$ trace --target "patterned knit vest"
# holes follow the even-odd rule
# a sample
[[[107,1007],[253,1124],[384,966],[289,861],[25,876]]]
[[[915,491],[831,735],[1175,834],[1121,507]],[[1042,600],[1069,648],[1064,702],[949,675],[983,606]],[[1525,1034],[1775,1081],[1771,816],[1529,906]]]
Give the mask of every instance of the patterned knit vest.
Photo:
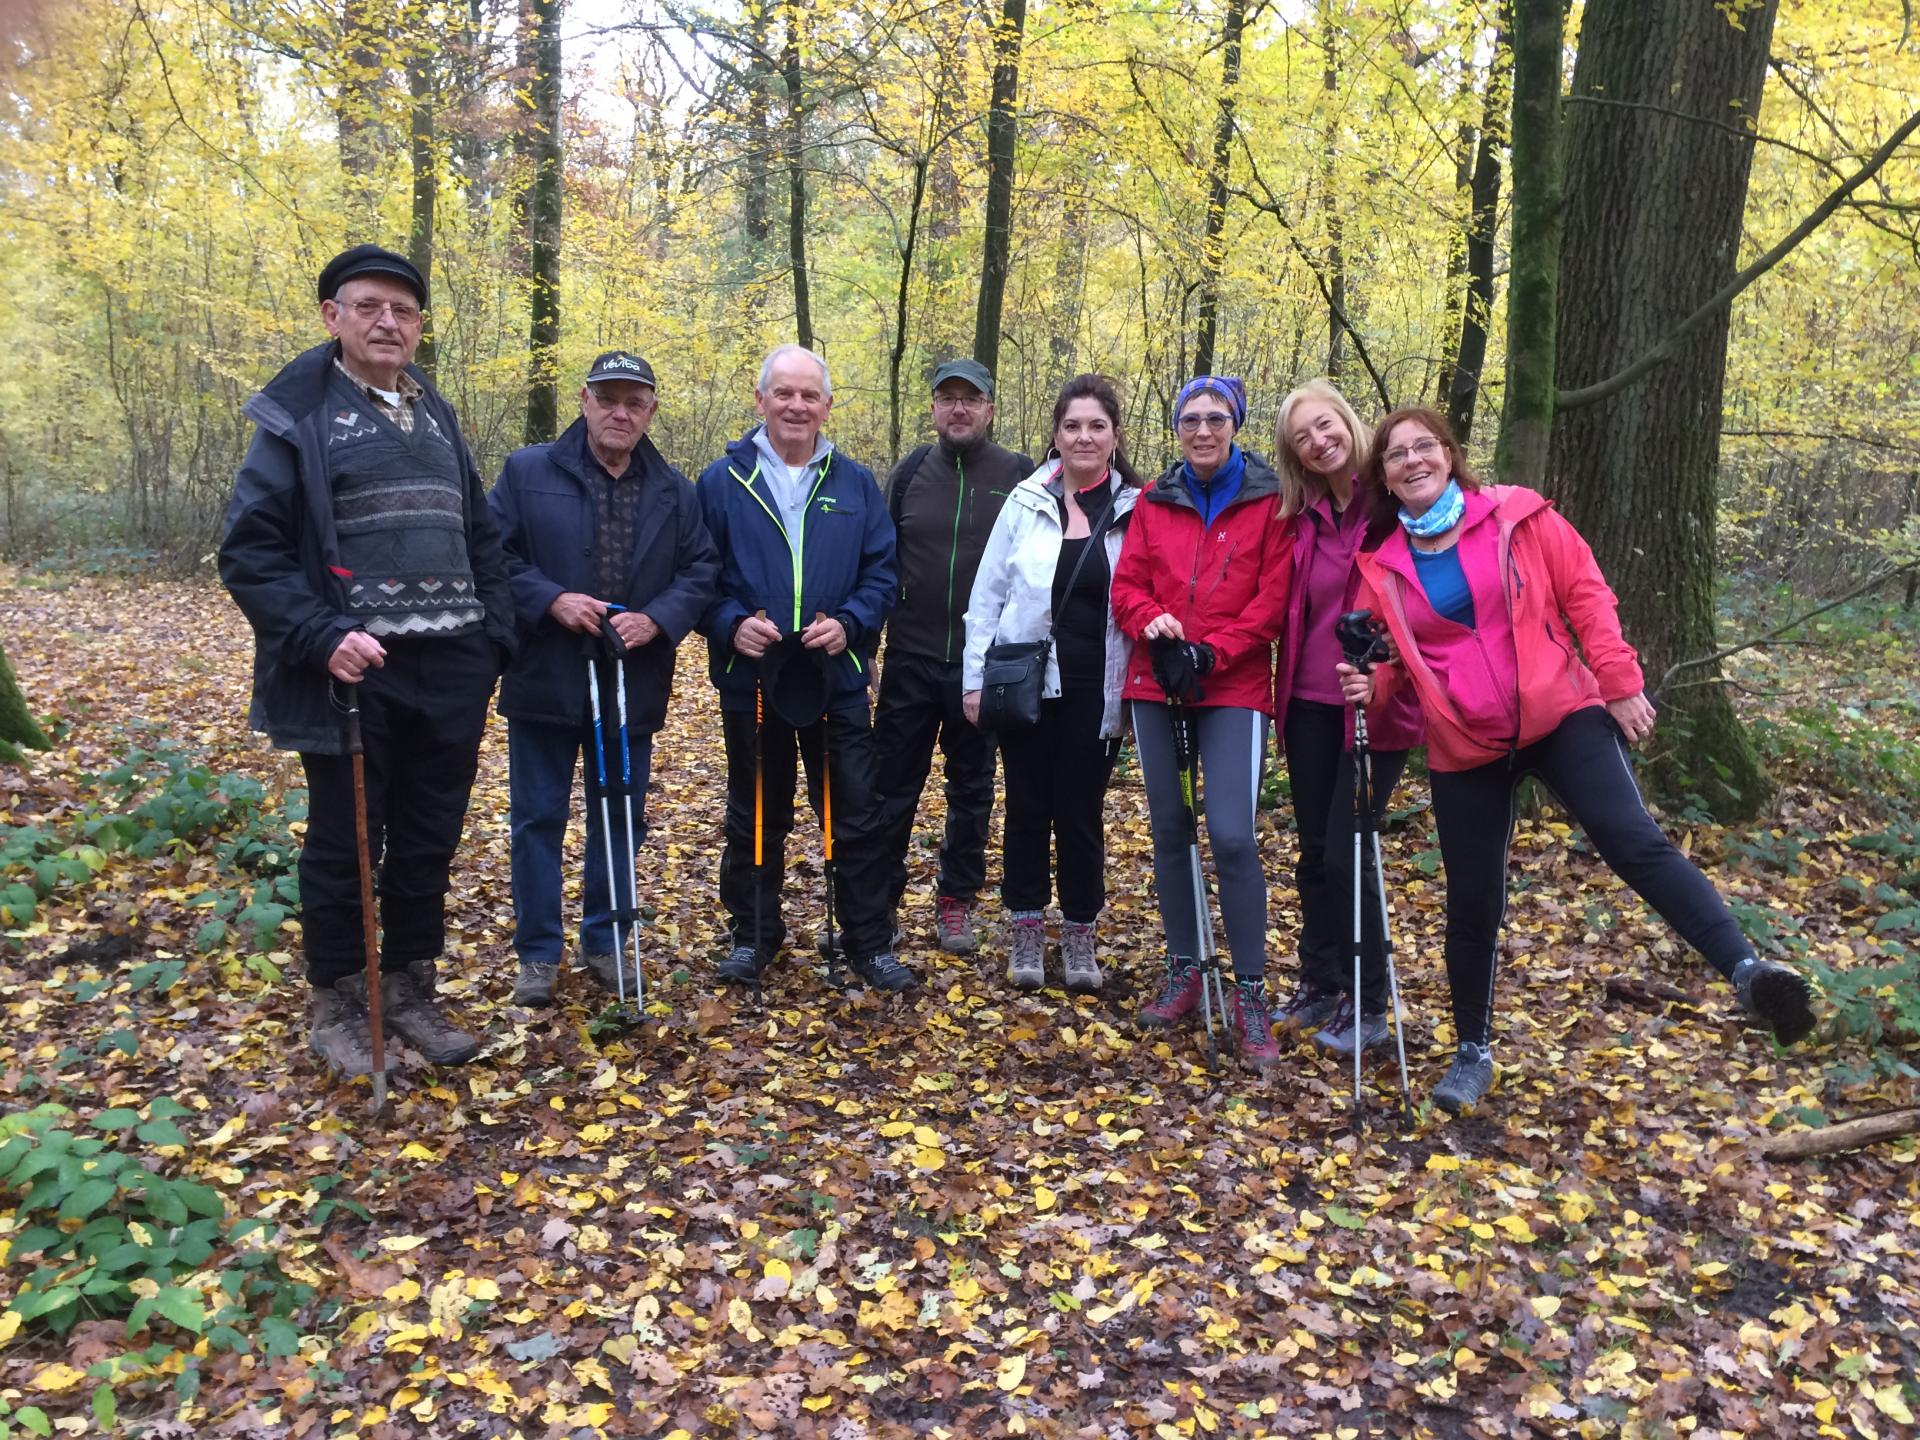
[[[415,400],[415,427],[409,435],[379,413],[337,370],[329,381],[328,470],[343,568],[349,571],[349,610],[373,635],[460,635],[481,625],[485,609],[476,594],[466,542],[463,474],[458,449],[424,401]]]

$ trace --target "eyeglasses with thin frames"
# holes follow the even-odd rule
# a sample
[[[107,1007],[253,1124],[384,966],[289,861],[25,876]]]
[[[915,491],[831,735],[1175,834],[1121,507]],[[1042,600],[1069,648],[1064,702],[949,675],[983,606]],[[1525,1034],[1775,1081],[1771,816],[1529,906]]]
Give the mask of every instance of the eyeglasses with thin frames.
[[[1177,422],[1179,430],[1185,433],[1192,434],[1203,428],[1216,433],[1229,429],[1232,423],[1232,417],[1225,413],[1216,412],[1205,414],[1183,414]]]
[[[1407,446],[1398,447],[1384,452],[1382,458],[1385,465],[1395,467],[1405,464],[1412,458],[1428,459],[1442,452],[1445,447],[1439,440],[1429,437]]]
[[[424,316],[422,310],[415,306],[402,302],[364,298],[348,302],[335,302],[352,311],[363,322],[376,322],[384,311],[391,311],[395,323],[404,326],[409,326],[420,322]]]

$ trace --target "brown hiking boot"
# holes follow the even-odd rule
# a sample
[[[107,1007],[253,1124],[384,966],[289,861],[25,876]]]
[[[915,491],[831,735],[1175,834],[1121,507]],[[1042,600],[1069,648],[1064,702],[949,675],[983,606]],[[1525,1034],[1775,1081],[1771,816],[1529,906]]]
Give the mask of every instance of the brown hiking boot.
[[[383,1021],[387,1030],[405,1041],[430,1063],[438,1065],[466,1063],[477,1055],[481,1046],[476,1039],[454,1026],[446,1017],[437,1001],[420,990],[414,977],[408,972],[384,972],[382,976]]]
[[[333,987],[314,986],[311,993],[310,1046],[332,1070],[349,1077],[368,1075],[374,1070],[365,974],[355,974],[340,978]]]

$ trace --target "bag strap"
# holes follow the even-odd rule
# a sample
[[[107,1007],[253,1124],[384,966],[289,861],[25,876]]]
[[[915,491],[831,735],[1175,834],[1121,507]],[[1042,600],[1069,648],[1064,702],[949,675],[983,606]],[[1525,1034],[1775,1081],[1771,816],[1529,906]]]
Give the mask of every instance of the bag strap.
[[[1065,590],[1070,597],[1081,569],[1091,552],[1102,539],[1117,505],[1118,494],[1116,489],[1098,520],[1090,528],[1087,545],[1070,571]],[[1050,648],[1054,622],[1050,612],[1048,633],[1043,642]],[[1063,544],[1065,538],[1063,525]]]

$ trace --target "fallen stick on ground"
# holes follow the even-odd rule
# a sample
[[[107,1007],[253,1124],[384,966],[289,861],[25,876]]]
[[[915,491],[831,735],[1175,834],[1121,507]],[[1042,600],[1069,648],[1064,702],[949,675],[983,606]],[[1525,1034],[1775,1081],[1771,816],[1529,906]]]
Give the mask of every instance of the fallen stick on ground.
[[[1649,1008],[1655,1008],[1667,1003],[1676,1003],[1697,1011],[1702,1008],[1699,1000],[1681,989],[1663,982],[1642,980],[1625,977],[1608,977],[1605,982],[1606,991],[1610,998]]]
[[[1823,1127],[1787,1133],[1769,1140],[1762,1147],[1763,1154],[1770,1159],[1788,1160],[1809,1158],[1856,1148],[1920,1131],[1920,1106],[1902,1108],[1865,1116]]]

